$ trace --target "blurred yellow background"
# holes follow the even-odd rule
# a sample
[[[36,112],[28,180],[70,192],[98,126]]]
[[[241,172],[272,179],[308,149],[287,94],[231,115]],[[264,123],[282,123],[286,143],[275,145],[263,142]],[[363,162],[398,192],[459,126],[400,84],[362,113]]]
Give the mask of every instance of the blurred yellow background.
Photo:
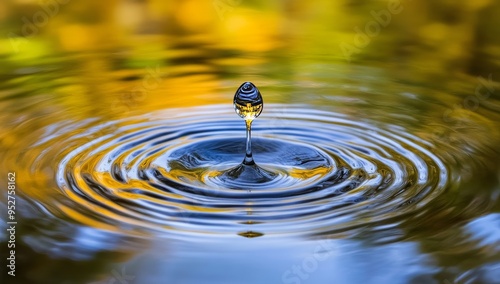
[[[251,55],[264,53],[284,51],[291,55],[327,55],[341,60],[356,61],[371,60],[389,62],[430,70],[471,72],[488,71],[498,66],[498,59],[490,60],[499,54],[500,3],[492,0],[467,1],[463,0],[420,1],[400,0],[383,1],[329,0],[304,1],[222,0],[147,1],[133,0],[89,1],[65,0],[9,0],[0,2],[1,43],[0,52],[3,60],[28,62],[58,53],[110,51],[117,52],[126,52],[130,65],[140,65],[159,56],[175,56],[174,48],[182,45],[197,46],[226,51],[235,50],[249,56],[234,62],[224,62],[224,56],[219,56],[217,63],[230,63],[244,66],[252,61]]]
[[[100,115],[129,113],[140,105],[141,110],[225,102],[241,80],[254,80],[271,90],[267,100],[279,102],[287,99],[286,92],[272,92],[272,87],[286,88],[294,84],[312,85],[310,78],[328,78],[333,83],[339,78],[352,78],[360,75],[350,71],[354,66],[382,67],[386,74],[381,77],[444,84],[448,88],[473,88],[475,81],[466,86],[457,86],[457,79],[485,77],[499,70],[500,40],[500,2],[491,0],[467,1],[426,1],[392,0],[388,1],[328,0],[305,1],[223,0],[144,1],[138,0],[86,0],[10,0],[0,2],[0,70],[4,78],[0,93],[2,97],[19,95],[20,90],[26,94],[41,93],[59,94],[66,107],[94,114],[96,109],[86,107],[97,102],[108,107],[97,110]],[[323,63],[330,63],[331,69],[319,67]]]

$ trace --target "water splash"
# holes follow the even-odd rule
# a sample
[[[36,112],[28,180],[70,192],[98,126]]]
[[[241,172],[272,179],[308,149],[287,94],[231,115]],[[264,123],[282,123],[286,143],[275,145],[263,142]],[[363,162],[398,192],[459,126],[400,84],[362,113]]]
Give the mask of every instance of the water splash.
[[[253,159],[251,147],[251,125],[254,119],[258,117],[261,113],[264,105],[262,96],[260,92],[255,85],[250,82],[244,82],[238,89],[235,94],[234,99],[234,107],[237,114],[245,120],[246,128],[246,139],[245,158],[243,161],[243,165],[254,165],[255,163]]]
[[[429,150],[429,143],[406,132],[404,128],[381,127],[357,121],[344,114],[317,110],[304,106],[286,105],[287,113],[280,112],[282,105],[266,105],[266,117],[260,117],[254,127],[258,134],[253,140],[252,154],[259,166],[277,175],[271,180],[263,183],[252,181],[245,183],[238,179],[227,181],[222,174],[240,165],[245,146],[241,133],[241,121],[221,105],[154,112],[103,124],[89,120],[75,124],[62,123],[51,126],[41,140],[26,148],[24,162],[32,165],[30,169],[39,172],[54,168],[56,185],[48,186],[39,203],[55,215],[91,226],[114,228],[118,231],[147,231],[170,236],[177,234],[184,236],[202,234],[215,236],[220,234],[261,235],[315,235],[324,233],[341,232],[364,226],[389,224],[425,208],[449,185],[449,173],[443,162]],[[263,127],[272,124],[269,117],[279,115],[284,123],[271,128]]]
[[[245,82],[236,91],[233,102],[236,113],[245,120],[246,130],[246,139],[245,156],[242,163],[236,167],[223,172],[220,177],[221,181],[231,187],[235,188],[240,187],[244,188],[256,184],[268,183],[278,176],[278,174],[264,169],[257,165],[253,158],[251,136],[251,127],[253,120],[261,114],[264,105],[262,95],[256,86],[250,82]]]

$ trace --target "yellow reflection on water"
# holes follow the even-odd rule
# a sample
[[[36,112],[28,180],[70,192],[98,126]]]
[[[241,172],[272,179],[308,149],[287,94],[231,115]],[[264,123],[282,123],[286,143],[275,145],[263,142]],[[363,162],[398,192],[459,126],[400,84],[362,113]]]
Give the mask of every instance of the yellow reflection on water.
[[[0,2],[0,97],[14,100],[0,100],[0,108],[6,111],[0,116],[1,144],[4,149],[15,148],[28,134],[11,127],[4,127],[21,114],[25,124],[31,123],[32,137],[46,125],[36,124],[38,118],[54,115],[44,123],[98,118],[103,121],[120,119],[159,109],[215,104],[227,104],[229,110],[231,98],[238,83],[255,80],[265,87],[271,102],[289,102],[292,98],[314,104],[334,106],[347,115],[363,111],[365,116],[385,117],[387,109],[374,107],[368,110],[350,107],[350,103],[377,102],[385,107],[400,108],[408,99],[396,83],[409,81],[424,82],[428,88],[417,89],[413,95],[436,99],[437,103],[424,104],[417,101],[413,111],[430,113],[428,120],[415,126],[417,135],[432,141],[438,129],[456,148],[475,148],[499,139],[494,99],[481,97],[479,110],[466,108],[464,99],[454,93],[467,92],[472,96],[477,84],[476,77],[498,79],[500,44],[498,35],[500,24],[500,2],[491,0],[469,1],[329,1],[228,1],[224,0],[148,1],[40,1],[19,0]],[[384,75],[368,69],[364,78],[352,69],[358,65],[366,67],[383,65]],[[314,171],[292,171],[292,177],[309,178],[329,170],[320,168]],[[37,173],[34,183],[38,186],[51,182],[54,173]],[[325,82],[335,82],[334,89],[326,89]],[[442,119],[449,109],[452,115]],[[348,86],[360,87],[353,91]],[[69,149],[74,146],[60,145]]]

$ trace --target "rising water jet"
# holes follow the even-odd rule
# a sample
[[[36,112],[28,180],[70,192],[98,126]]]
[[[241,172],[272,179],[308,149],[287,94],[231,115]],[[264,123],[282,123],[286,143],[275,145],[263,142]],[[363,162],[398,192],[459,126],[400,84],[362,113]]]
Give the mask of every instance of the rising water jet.
[[[239,116],[245,120],[246,130],[246,139],[245,156],[241,164],[225,172],[221,178],[223,180],[236,180],[240,183],[249,185],[257,183],[264,183],[273,180],[277,175],[277,174],[264,169],[257,165],[253,159],[251,137],[251,127],[253,120],[261,114],[264,106],[262,95],[256,86],[250,82],[245,82],[236,91],[233,101],[235,111]]]

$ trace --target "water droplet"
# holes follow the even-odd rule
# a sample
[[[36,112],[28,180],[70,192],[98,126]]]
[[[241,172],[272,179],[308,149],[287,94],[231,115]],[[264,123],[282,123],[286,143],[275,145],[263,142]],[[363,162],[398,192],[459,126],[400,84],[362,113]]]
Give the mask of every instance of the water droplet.
[[[262,96],[260,92],[256,86],[250,82],[244,82],[238,89],[235,94],[234,99],[234,106],[235,110],[238,115],[246,120],[252,120],[259,116],[263,109],[263,101]]]

